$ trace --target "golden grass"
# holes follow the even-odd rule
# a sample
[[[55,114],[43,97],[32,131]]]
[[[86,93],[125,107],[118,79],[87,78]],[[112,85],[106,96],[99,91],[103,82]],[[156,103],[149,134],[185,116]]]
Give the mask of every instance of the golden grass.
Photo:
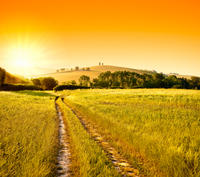
[[[107,138],[112,145],[134,166],[141,169],[139,170],[144,174],[150,176],[171,176],[175,177],[186,176],[200,176],[200,140],[199,136],[200,132],[200,91],[190,90],[145,89],[129,90],[105,90],[87,90],[66,92],[62,92],[67,95],[66,101],[74,106],[91,121],[96,124],[102,135]]]
[[[108,160],[105,154],[95,141],[90,138],[90,136],[83,127],[78,119],[66,105],[59,99],[57,102],[59,105],[62,111],[67,129],[71,142],[70,142],[72,157],[72,163],[70,167],[70,168],[72,172],[73,176],[82,177],[97,177],[95,176],[104,177],[115,177],[120,176]]]
[[[54,97],[46,93],[29,91],[13,93],[15,92],[0,92],[0,176],[5,177],[10,176],[23,177],[32,176],[36,177],[51,176],[55,176],[57,151],[58,141],[58,122],[54,104]]]

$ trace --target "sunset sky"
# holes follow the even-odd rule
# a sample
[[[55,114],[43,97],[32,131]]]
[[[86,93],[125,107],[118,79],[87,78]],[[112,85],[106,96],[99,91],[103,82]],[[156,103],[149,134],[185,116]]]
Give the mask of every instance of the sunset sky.
[[[0,7],[0,67],[3,67],[12,73],[25,75],[36,74],[51,72],[58,68],[63,67],[70,68],[76,66],[91,66],[98,65],[98,61],[103,61],[105,65],[111,65],[128,67],[138,69],[142,69],[155,70],[159,72],[187,74],[200,76],[200,0],[6,0],[1,2]]]

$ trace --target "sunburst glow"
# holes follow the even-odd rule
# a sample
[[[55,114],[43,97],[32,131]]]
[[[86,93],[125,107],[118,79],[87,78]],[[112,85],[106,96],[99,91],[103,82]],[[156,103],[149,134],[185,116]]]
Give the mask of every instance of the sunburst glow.
[[[26,48],[17,48],[12,51],[11,52],[11,60],[12,60],[14,65],[17,67],[24,68],[33,66],[33,62],[35,54],[36,51]]]
[[[33,74],[35,71],[36,73],[36,68],[38,67],[38,63],[41,63],[41,61],[44,56],[44,49],[39,44],[39,42],[35,42],[32,40],[26,38],[24,39],[19,39],[11,44],[11,45],[7,47],[6,53],[5,53],[7,61],[9,65],[9,67],[13,72],[18,73],[25,76]]]

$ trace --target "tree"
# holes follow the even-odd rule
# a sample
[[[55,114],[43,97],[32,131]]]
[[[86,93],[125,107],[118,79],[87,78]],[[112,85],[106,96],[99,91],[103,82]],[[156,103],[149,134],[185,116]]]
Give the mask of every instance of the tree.
[[[40,80],[42,89],[47,90],[52,90],[56,85],[57,87],[58,83],[54,78],[50,77],[44,77],[46,78],[41,78]]]
[[[137,86],[137,87],[142,88],[144,87],[145,81],[144,79],[140,77],[141,78],[138,78],[136,82]]]
[[[114,81],[112,85],[114,87],[120,87],[120,82],[116,81]]]
[[[74,80],[72,80],[71,83],[73,85],[77,85],[76,81]]]
[[[6,75],[6,71],[2,68],[0,68],[0,85],[1,87],[4,83]]]
[[[179,78],[180,82],[181,82],[181,86],[183,86],[180,88],[184,88],[189,89],[190,87],[189,80],[185,78]]]
[[[74,80],[69,80],[71,81],[62,82],[63,85],[77,85],[76,81]]]
[[[179,80],[175,75],[171,75],[169,76],[164,79],[163,80],[163,86],[166,88],[174,88],[175,85],[175,88],[180,88],[181,86],[181,81],[179,81]]]
[[[193,77],[195,76],[191,77],[191,82],[190,80],[191,86],[194,90],[195,89],[200,89],[200,77]]]
[[[163,88],[164,86],[164,82],[163,82],[165,78],[164,74],[160,73],[153,73],[152,77],[153,81],[153,87],[156,88]]]
[[[90,77],[85,75],[82,75],[81,77],[80,75],[79,82],[81,86],[86,86],[87,87],[89,85],[90,81]]]
[[[41,83],[39,78],[36,78],[31,80],[34,85],[38,87],[41,87]]]

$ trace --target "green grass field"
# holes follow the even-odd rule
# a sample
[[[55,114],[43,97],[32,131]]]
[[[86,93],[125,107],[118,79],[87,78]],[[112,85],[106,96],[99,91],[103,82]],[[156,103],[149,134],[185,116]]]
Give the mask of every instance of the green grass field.
[[[200,91],[190,90],[176,90],[154,89],[137,89],[135,90],[96,90],[68,91],[62,92],[65,96],[65,101],[69,103],[83,114],[87,116],[87,119],[97,125],[99,131],[132,165],[140,170],[140,172],[148,176],[175,176],[179,177],[186,176],[200,176],[200,98]]]
[[[0,176],[3,177],[26,177],[31,176],[38,177],[51,176],[55,176],[57,152],[58,144],[58,122],[54,104],[54,96],[49,95],[48,93],[28,91],[24,91],[22,92],[0,92]]]

